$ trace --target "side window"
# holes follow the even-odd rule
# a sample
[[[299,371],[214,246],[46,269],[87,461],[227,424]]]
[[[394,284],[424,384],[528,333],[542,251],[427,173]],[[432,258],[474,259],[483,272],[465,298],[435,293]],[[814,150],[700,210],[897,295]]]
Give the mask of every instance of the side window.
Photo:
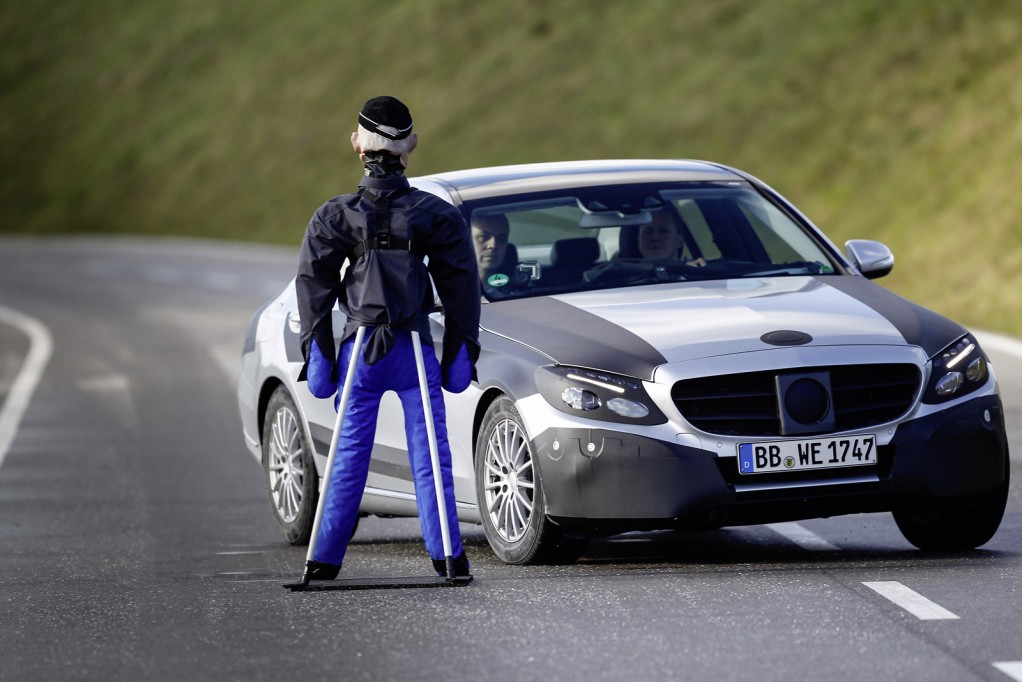
[[[520,260],[532,260],[544,265],[549,264],[551,245],[559,239],[579,236],[579,209],[574,206],[556,206],[522,211],[511,211],[506,214],[510,227],[510,235],[517,246]]]

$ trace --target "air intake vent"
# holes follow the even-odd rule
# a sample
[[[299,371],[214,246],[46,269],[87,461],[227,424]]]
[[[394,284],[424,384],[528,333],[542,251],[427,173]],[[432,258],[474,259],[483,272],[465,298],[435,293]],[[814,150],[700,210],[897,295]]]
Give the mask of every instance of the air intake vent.
[[[696,428],[709,433],[739,436],[779,436],[783,434],[777,390],[776,376],[798,376],[826,372],[831,378],[831,401],[835,418],[834,430],[839,431],[870,427],[896,419],[910,409],[920,384],[920,372],[916,366],[907,364],[879,364],[827,367],[814,367],[797,370],[771,371],[715,376],[677,382],[672,389],[672,397],[682,416]],[[819,432],[833,430],[824,426]],[[814,433],[812,428],[803,433]]]

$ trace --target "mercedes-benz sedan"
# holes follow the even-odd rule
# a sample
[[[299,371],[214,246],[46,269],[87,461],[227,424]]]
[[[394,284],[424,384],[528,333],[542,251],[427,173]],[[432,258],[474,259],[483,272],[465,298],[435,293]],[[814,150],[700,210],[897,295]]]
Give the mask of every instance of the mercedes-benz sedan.
[[[508,225],[502,260],[484,273],[479,378],[465,393],[445,396],[459,519],[482,524],[494,553],[507,563],[572,562],[583,552],[589,537],[640,529],[720,527],[889,510],[906,539],[922,549],[972,548],[989,541],[1001,521],[1009,483],[1009,455],[994,370],[976,338],[961,326],[872,282],[892,270],[894,256],[878,241],[853,240],[841,251],[786,199],[747,173],[710,162],[666,161],[595,161],[488,168],[413,178],[412,184],[457,205],[471,225]],[[266,472],[271,505],[288,541],[307,542],[334,420],[333,401],[315,399],[296,378],[302,361],[294,289],[290,285],[253,316],[245,342],[238,393],[245,441]],[[360,510],[367,515],[417,515],[399,401],[388,395],[382,405],[370,473]],[[440,341],[445,312],[438,310],[431,320]]]

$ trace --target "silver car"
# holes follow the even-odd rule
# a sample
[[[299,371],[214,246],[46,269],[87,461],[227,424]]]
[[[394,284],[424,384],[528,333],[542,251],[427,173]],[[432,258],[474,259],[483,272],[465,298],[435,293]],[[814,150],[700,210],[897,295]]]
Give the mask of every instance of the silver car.
[[[1009,456],[995,371],[976,339],[962,327],[869,281],[889,273],[895,259],[881,243],[855,239],[839,250],[787,200],[751,175],[714,163],[674,160],[553,163],[487,168],[413,178],[411,183],[456,205],[470,223],[500,215],[510,228],[504,268],[482,281],[479,378],[464,394],[445,394],[458,512],[462,521],[481,524],[497,557],[512,564],[568,562],[579,557],[591,537],[641,529],[720,527],[889,510],[906,539],[921,549],[968,549],[988,542],[1000,524],[1009,485]],[[296,378],[302,362],[294,287],[289,286],[254,315],[246,335],[238,394],[245,442],[265,470],[271,505],[288,542],[307,543],[335,416],[332,400],[316,400]],[[363,514],[413,516],[417,514],[399,399],[391,393],[382,404],[370,472],[360,507]],[[671,252],[649,248],[659,230],[673,240]],[[437,341],[443,337],[444,311],[430,317]]]

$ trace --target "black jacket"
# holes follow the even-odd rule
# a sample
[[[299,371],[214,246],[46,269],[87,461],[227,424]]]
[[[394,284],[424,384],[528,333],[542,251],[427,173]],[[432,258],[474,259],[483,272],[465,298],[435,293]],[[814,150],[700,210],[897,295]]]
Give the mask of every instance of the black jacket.
[[[364,356],[373,363],[389,350],[392,329],[417,330],[427,342],[432,342],[428,316],[435,306],[426,271],[431,275],[446,316],[441,367],[450,367],[460,347],[464,344],[474,365],[479,355],[480,286],[469,228],[458,209],[432,194],[411,188],[406,177],[387,179],[365,177],[357,193],[335,197],[319,208],[308,224],[300,253],[300,261],[295,284],[301,325],[302,348],[306,360],[298,380],[305,379],[312,337],[327,358],[336,358],[331,313],[335,300],[348,320],[342,338],[347,339],[360,325],[372,328]],[[378,205],[374,201],[382,196],[390,203],[386,218],[392,240],[389,248],[377,248],[374,239],[378,226]],[[349,263],[343,281],[339,272],[347,259]]]

